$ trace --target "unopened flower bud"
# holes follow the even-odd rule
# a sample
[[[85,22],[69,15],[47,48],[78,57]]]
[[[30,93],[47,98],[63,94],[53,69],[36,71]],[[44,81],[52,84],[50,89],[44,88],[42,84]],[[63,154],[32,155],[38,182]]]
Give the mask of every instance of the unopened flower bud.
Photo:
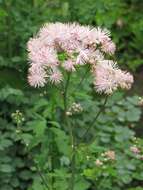
[[[140,152],[139,148],[135,145],[130,147],[130,151],[134,153],[135,154],[139,154]]]
[[[110,150],[106,152],[105,151],[105,156],[110,160],[115,160],[115,152]]]
[[[140,159],[143,160],[143,155],[142,156],[141,154]]]
[[[67,111],[66,114],[67,116],[71,116],[73,114],[69,111]]]
[[[18,124],[21,124],[24,120],[25,122],[25,119],[23,115],[23,113],[18,110],[15,111],[17,112],[12,113],[11,116],[14,122]]]
[[[124,24],[122,19],[118,19],[116,23],[119,28],[122,28]]]
[[[143,97],[139,97],[139,101],[138,104],[139,106],[143,106]]]
[[[103,162],[98,159],[95,161],[95,164],[98,166],[102,166],[103,164]]]

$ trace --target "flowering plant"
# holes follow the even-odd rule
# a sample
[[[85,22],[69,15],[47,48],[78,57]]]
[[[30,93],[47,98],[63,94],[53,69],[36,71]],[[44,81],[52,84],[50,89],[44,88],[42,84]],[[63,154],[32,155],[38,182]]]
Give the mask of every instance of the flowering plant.
[[[75,72],[77,67],[87,64],[90,66],[90,70],[93,77],[95,88],[98,92],[103,92],[107,94],[110,94],[119,87],[126,89],[130,88],[133,81],[133,77],[129,73],[122,71],[118,68],[116,63],[111,60],[107,60],[105,56],[114,54],[115,50],[115,45],[112,41],[110,37],[110,33],[108,30],[99,28],[93,28],[89,26],[81,26],[75,23],[71,24],[53,23],[55,24],[47,24],[42,27],[36,37],[30,39],[28,43],[28,55],[30,63],[29,74],[28,79],[31,86],[39,87],[43,87],[47,81],[57,84],[61,82],[64,78],[62,73],[62,69],[68,72]],[[59,57],[62,52],[65,56],[65,59],[61,61]]]
[[[69,158],[70,171],[69,182],[68,186],[70,190],[75,190],[76,170],[76,156],[80,146],[85,139],[88,133],[94,125],[96,121],[99,116],[103,111],[107,102],[107,97],[119,88],[124,89],[130,89],[133,82],[133,77],[130,73],[123,71],[118,68],[117,63],[109,59],[115,52],[115,45],[112,41],[110,37],[110,33],[107,29],[95,28],[88,26],[82,26],[76,23],[71,24],[55,23],[50,23],[52,24],[47,24],[42,27],[35,37],[31,38],[28,43],[28,56],[30,64],[28,78],[29,84],[34,87],[43,87],[51,83],[52,85],[56,85],[63,98],[63,114],[60,121],[62,128],[65,132],[69,134],[70,138],[70,149]],[[74,129],[75,122],[70,117],[78,114],[83,111],[82,106],[78,103],[73,103],[69,107],[69,96],[68,89],[70,84],[70,80],[71,76],[77,72],[79,67],[86,67],[87,70],[85,74],[77,84],[81,86],[83,82],[87,77],[86,73],[89,71],[91,75],[92,80],[95,90],[100,94],[102,93],[106,95],[105,101],[95,116],[94,120],[91,122],[85,131],[80,137],[80,139],[78,139]],[[115,160],[115,155],[114,151],[107,151],[104,155],[110,160]],[[102,162],[100,160],[96,160],[96,165],[102,165]],[[89,141],[84,141],[87,143],[92,143]],[[66,163],[65,159],[63,162]],[[77,90],[77,88],[73,93]]]

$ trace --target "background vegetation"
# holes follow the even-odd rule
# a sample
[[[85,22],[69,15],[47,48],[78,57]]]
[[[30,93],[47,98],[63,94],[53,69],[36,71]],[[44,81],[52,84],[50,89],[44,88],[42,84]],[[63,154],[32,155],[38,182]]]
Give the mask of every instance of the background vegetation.
[[[60,116],[55,113],[55,104],[59,107],[56,113],[61,113],[58,110],[62,109],[62,100],[60,101],[59,96],[56,89],[42,89],[36,90],[30,87],[27,82],[27,69],[28,65],[27,57],[26,44],[29,38],[34,35],[39,28],[43,23],[57,21],[63,22],[76,21],[85,24],[102,26],[106,27],[112,31],[113,39],[117,45],[117,49],[116,58],[123,68],[127,67],[138,78],[142,79],[139,74],[142,70],[143,61],[142,57],[143,41],[143,15],[142,13],[143,1],[139,0],[61,0],[0,0],[0,101],[1,105],[0,118],[0,190],[43,190],[47,188],[43,183],[41,176],[55,189],[63,190],[67,188],[67,181],[68,175],[67,166],[69,166],[69,155],[68,138],[66,134],[60,127],[60,123],[57,122]],[[143,190],[143,164],[141,158],[143,152],[142,148],[143,142],[141,133],[136,133],[141,131],[142,123],[139,121],[141,117],[141,109],[138,105],[137,91],[142,95],[142,91],[137,86],[141,84],[136,84],[132,93],[126,94],[119,92],[109,101],[103,115],[98,120],[93,130],[86,140],[91,139],[92,133],[96,133],[96,140],[87,148],[84,143],[79,149],[77,162],[79,175],[77,176],[75,190],[122,190]],[[89,89],[88,82],[83,85],[81,93],[77,92],[78,100],[84,109],[83,113],[75,116],[73,121],[77,121],[78,125],[75,130],[79,138],[84,132],[83,123],[89,124],[93,119],[101,104],[97,101],[99,97]],[[101,154],[109,150],[114,150],[116,154],[116,162],[111,160],[105,161]],[[134,145],[138,146],[141,151],[140,155],[133,154],[129,148]],[[97,167],[95,164],[97,157],[103,161],[103,166]],[[74,84],[78,78],[72,79]],[[51,93],[55,94],[51,101]],[[54,163],[57,169],[53,168],[53,157]]]

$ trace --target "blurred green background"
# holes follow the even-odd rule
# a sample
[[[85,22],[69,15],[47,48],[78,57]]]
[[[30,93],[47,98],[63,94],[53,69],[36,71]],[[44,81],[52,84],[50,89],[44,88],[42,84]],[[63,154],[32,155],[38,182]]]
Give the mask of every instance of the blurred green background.
[[[34,170],[32,167],[32,160],[27,153],[23,145],[29,142],[31,138],[27,127],[23,136],[17,136],[18,127],[13,121],[10,115],[18,109],[24,113],[27,121],[31,121],[36,116],[33,116],[33,112],[40,113],[43,108],[46,108],[47,104],[44,99],[40,99],[41,102],[32,110],[34,104],[39,98],[39,94],[42,90],[36,90],[30,87],[27,82],[27,71],[28,65],[26,44],[29,38],[32,37],[45,22],[53,22],[57,21],[62,22],[78,22],[82,24],[97,26],[102,26],[107,28],[111,31],[113,39],[117,46],[115,58],[122,68],[125,68],[131,71],[135,77],[135,84],[132,91],[128,94],[136,94],[143,95],[143,19],[143,0],[0,0],[0,102],[1,106],[0,115],[0,190],[27,190],[32,183],[35,176]],[[131,122],[138,126],[136,130],[125,131],[131,138],[133,131],[138,132],[139,136],[142,136],[141,133],[142,122],[139,122],[141,113],[140,109],[137,107],[136,98],[132,98],[125,103],[121,103],[125,106],[115,106],[116,110],[112,110],[112,114],[117,116],[119,121],[128,124]],[[136,179],[134,182],[134,177],[129,178],[128,174],[124,176],[125,184],[132,184],[128,186],[121,186],[121,188],[134,190],[138,188],[130,188],[133,186],[140,186],[138,190],[142,190],[143,172],[140,177],[136,175]],[[42,187],[37,184],[28,190],[43,190]],[[127,109],[132,109],[131,114],[130,111],[125,119],[124,116]],[[112,183],[108,190],[120,190],[120,188],[112,187]],[[45,119],[52,110],[52,109],[44,113]],[[123,112],[122,116],[116,115],[117,112]],[[101,188],[107,190],[107,186]],[[104,131],[102,136],[106,136]],[[44,97],[40,93],[40,97]],[[121,127],[120,132],[123,130]],[[40,123],[39,125],[44,125]]]

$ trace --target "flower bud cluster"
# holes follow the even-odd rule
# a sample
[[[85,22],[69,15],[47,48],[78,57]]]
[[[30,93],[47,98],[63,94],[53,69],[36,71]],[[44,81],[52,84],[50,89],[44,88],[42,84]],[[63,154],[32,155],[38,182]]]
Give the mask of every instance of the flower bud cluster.
[[[12,113],[11,116],[13,120],[16,124],[21,124],[24,120],[25,122],[25,119],[23,115],[23,113],[18,110],[15,111],[17,112]]]
[[[139,97],[139,101],[138,104],[139,106],[143,106],[143,97]]]
[[[111,150],[109,150],[102,154],[102,155],[105,159],[106,160],[115,160],[115,152]]]
[[[109,150],[101,154],[101,158],[100,159],[96,159],[95,164],[96,166],[100,166],[104,165],[105,162],[110,161],[115,161],[116,160],[115,156],[115,152],[113,150]]]
[[[143,152],[142,154],[141,148],[137,147],[137,145],[134,145],[130,147],[130,151],[134,154],[137,159],[143,160]]]
[[[103,164],[104,163],[100,160],[98,158],[95,162],[96,166],[102,166]]]
[[[84,110],[83,109],[80,103],[76,103],[74,102],[71,106],[66,113],[69,117],[70,116],[74,114],[80,113]]]
[[[143,160],[143,150],[140,144],[140,139],[135,137],[133,139],[133,144],[134,145],[130,146],[130,150],[137,159],[139,159]]]
[[[139,154],[140,153],[140,149],[135,145],[134,145],[130,147],[130,151],[135,154]]]

